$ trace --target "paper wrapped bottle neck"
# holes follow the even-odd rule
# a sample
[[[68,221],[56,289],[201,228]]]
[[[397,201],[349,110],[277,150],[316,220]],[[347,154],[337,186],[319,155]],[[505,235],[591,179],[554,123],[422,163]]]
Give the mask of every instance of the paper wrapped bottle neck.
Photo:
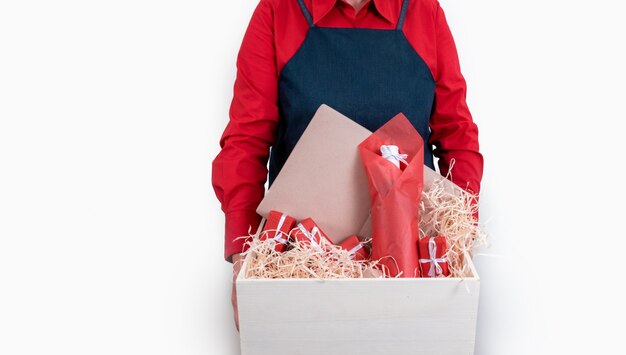
[[[409,163],[405,160],[408,158],[408,154],[399,154],[399,147],[394,145],[381,145],[380,149],[382,157],[387,160],[394,164],[398,168],[400,168],[400,161],[406,165]]]

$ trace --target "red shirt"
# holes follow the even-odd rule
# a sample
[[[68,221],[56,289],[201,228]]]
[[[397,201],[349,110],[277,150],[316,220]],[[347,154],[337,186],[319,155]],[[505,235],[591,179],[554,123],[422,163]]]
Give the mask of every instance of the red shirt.
[[[249,23],[237,57],[237,74],[234,86],[234,94],[229,112],[230,120],[220,140],[221,151],[213,162],[212,183],[225,215],[225,258],[229,261],[231,255],[243,250],[244,238],[237,238],[255,232],[261,218],[255,211],[264,196],[270,145],[274,144],[279,117],[278,100],[278,76],[284,66],[295,53],[303,42],[309,26],[296,0],[260,0]],[[403,29],[407,39],[429,67],[436,81],[435,102],[430,122],[431,133],[428,141],[434,146],[433,154],[439,158],[439,168],[442,175],[447,175],[451,160],[455,160],[451,180],[461,187],[478,194],[483,170],[483,158],[479,151],[478,132],[466,103],[466,83],[461,73],[455,44],[443,11],[437,0],[411,0],[408,9]],[[358,13],[344,0],[304,0],[317,27],[346,27],[394,29],[399,16],[402,0],[368,0]]]

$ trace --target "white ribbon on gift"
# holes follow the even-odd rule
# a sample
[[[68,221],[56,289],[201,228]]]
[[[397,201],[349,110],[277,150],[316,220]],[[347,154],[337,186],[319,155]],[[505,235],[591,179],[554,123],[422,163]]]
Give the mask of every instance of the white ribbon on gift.
[[[348,251],[348,253],[351,260],[357,252],[361,249],[363,248],[362,242],[361,244],[359,241],[359,243]]]
[[[286,214],[282,214],[277,227],[276,230],[274,237],[273,236],[272,241],[282,244],[287,244],[288,240],[282,237],[282,234],[286,234],[285,232],[281,231],[282,226],[283,226],[287,216]]]
[[[317,241],[314,236],[318,233],[320,241],[321,241],[321,234],[318,227],[314,226],[311,230],[312,231],[308,231],[305,226],[300,223],[298,225],[299,230],[309,239],[312,246],[318,248],[316,249],[322,250],[321,246]]]
[[[386,159],[392,163],[398,168],[400,168],[400,161],[406,165],[409,163],[405,160],[408,158],[408,154],[400,154],[398,146],[392,145],[381,145],[380,149],[382,157]]]
[[[440,258],[436,258],[437,248],[435,238],[431,237],[428,244],[429,248],[429,259],[419,259],[419,263],[430,263],[431,265],[429,272],[429,277],[436,277],[441,275],[443,271],[439,263],[447,262],[447,259],[444,257]]]

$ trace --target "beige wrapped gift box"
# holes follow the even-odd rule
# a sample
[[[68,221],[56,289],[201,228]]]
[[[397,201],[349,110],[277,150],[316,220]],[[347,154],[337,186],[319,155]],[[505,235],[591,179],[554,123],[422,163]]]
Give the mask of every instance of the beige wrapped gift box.
[[[242,355],[379,355],[383,354],[404,355],[445,355],[474,354],[474,347],[480,280],[469,257],[470,271],[466,278],[374,278],[319,280],[311,279],[249,279],[245,277],[246,261],[236,281]],[[264,216],[272,209],[287,213],[299,219],[312,217],[335,243],[352,234],[368,237],[369,198],[366,178],[361,166],[357,145],[371,133],[326,105],[322,105],[309,125],[258,209],[258,213]],[[425,188],[439,174],[425,167]],[[459,189],[451,182],[446,188]]]

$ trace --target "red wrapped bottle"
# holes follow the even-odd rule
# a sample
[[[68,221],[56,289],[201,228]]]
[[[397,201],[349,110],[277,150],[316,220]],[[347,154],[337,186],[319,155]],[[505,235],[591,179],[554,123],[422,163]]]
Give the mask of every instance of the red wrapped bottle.
[[[423,187],[423,171],[424,143],[420,135],[404,115],[399,113],[367,138],[359,146],[360,155],[368,180],[371,205],[372,237],[371,260],[379,260],[387,276],[420,277],[417,248],[419,204]],[[399,146],[399,156],[389,157],[389,152],[381,152],[381,147],[385,145]],[[391,162],[393,158],[403,163],[397,165]]]

